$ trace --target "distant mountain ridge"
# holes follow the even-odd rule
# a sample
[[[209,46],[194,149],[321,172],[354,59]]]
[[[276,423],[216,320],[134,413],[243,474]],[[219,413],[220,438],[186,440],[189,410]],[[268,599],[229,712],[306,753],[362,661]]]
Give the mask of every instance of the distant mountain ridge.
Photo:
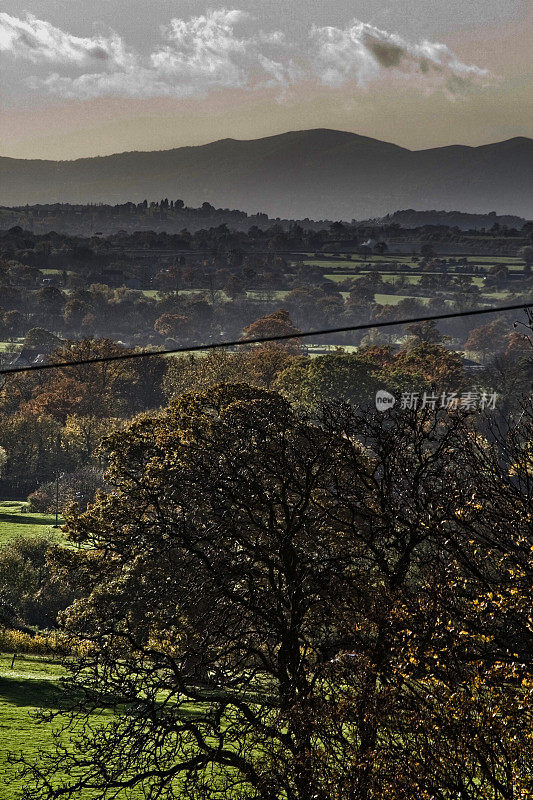
[[[351,133],[326,129],[314,129],[287,133],[254,140],[224,139],[205,145],[150,152],[129,152],[108,156],[66,161],[23,160],[0,157],[0,205],[9,206],[40,203],[137,202],[162,198],[183,199],[188,206],[207,201],[218,207],[267,212],[271,217],[329,219],[368,218],[382,216],[401,208],[462,210],[471,213],[497,213],[533,218],[533,140],[522,137],[476,147],[458,145],[414,151],[389,143]]]

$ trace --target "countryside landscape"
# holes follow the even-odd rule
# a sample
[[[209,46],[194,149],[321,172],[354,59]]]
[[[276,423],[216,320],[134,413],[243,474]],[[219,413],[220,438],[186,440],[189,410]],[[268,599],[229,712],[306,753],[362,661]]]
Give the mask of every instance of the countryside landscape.
[[[134,0],[61,8],[53,0],[8,1],[0,16],[1,115],[0,178],[0,800],[529,800],[533,793],[533,131],[527,101],[533,98],[527,59],[533,12],[529,3],[486,1],[482,19],[452,2],[445,10],[413,0],[389,8],[374,0],[356,11],[342,0],[325,7],[297,0],[291,13],[276,0],[212,9],[195,0],[178,10]]]

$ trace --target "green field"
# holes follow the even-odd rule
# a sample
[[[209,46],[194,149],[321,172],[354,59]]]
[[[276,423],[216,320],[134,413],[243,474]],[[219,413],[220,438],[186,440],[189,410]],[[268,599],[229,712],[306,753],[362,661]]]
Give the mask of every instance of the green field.
[[[55,519],[54,515],[30,512],[26,503],[19,501],[0,501],[0,546],[20,536],[33,537],[61,538],[60,530],[54,529]],[[63,522],[60,517],[59,523]]]
[[[305,259],[304,265],[321,267],[327,269],[349,271],[355,267],[359,268],[363,265],[388,265],[396,264],[412,268],[420,266],[420,260],[414,260],[411,255],[397,255],[388,254],[384,255],[354,256],[350,259],[337,256],[317,258],[311,257]],[[506,265],[511,271],[522,271],[524,267],[524,261],[518,257],[504,256],[482,256],[472,255],[466,257],[467,263],[473,267],[478,266],[485,270],[498,265]],[[454,256],[443,256],[443,258],[457,258]]]
[[[52,704],[57,693],[57,682],[60,675],[60,668],[48,659],[42,657],[18,656],[13,668],[10,667],[12,658],[10,654],[0,654],[0,800],[16,800],[22,787],[19,781],[15,780],[16,770],[6,763],[7,752],[19,753],[23,751],[26,756],[36,756],[39,748],[52,747],[52,728],[48,726],[37,727],[30,714],[40,706]]]
[[[31,759],[37,758],[39,750],[51,749],[53,745],[53,724],[38,725],[32,716],[40,707],[52,708],[56,705],[59,694],[58,682],[63,670],[58,664],[46,657],[18,655],[12,669],[12,654],[0,654],[0,800],[17,800],[23,787],[17,776],[17,768],[7,763],[7,753],[22,754]],[[91,793],[84,792],[78,796],[80,800],[89,800]],[[94,720],[103,722],[111,715],[104,713]]]
[[[375,293],[375,303],[383,305],[395,305],[403,300],[408,299],[414,299],[419,301],[422,303],[427,303],[430,297],[421,297],[419,296],[415,297],[408,295],[402,295]]]
[[[0,341],[0,352],[16,352],[20,347],[20,346],[24,340],[22,338],[18,338],[11,341]]]
[[[393,284],[400,278],[408,284],[416,285],[420,282],[422,275],[420,274],[411,275],[402,273],[401,274],[393,273],[379,273],[384,282]],[[334,282],[341,282],[349,278],[356,278],[363,275],[372,274],[368,271],[363,271],[356,273],[339,273],[325,274],[324,278],[328,279]],[[472,281],[473,285],[480,287],[484,286],[484,280],[482,276],[473,276]],[[440,275],[440,273],[423,273],[426,275]]]
[[[348,269],[355,266],[378,264],[391,264],[395,263],[412,267],[416,266],[419,262],[414,261],[412,257],[400,255],[396,256],[386,255],[382,256],[376,255],[371,256],[353,256],[351,260],[340,257],[322,258],[313,258],[305,259],[304,265],[335,269]]]

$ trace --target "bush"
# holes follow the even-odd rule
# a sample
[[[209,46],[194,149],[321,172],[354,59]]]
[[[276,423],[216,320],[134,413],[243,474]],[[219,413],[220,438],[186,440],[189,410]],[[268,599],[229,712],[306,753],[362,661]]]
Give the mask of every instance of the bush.
[[[59,511],[62,512],[75,502],[81,511],[86,510],[88,504],[92,502],[98,489],[104,488],[104,484],[101,471],[92,467],[86,467],[60,477],[58,497],[59,501]],[[27,497],[31,510],[40,513],[53,513],[56,508],[56,482],[52,481],[42,485]]]
[[[39,513],[47,513],[50,507],[50,498],[49,493],[42,488],[39,488],[29,495],[27,499],[31,511]]]
[[[57,614],[73,601],[72,594],[68,586],[53,580],[48,560],[49,555],[56,545],[47,538],[28,538],[20,537],[0,549],[0,624],[10,627],[36,626],[42,628],[52,628],[56,625]]]
[[[62,642],[60,636],[55,632],[45,632],[33,635],[17,630],[5,628],[0,628],[0,652],[16,653],[34,655],[63,655],[67,653],[65,646]]]

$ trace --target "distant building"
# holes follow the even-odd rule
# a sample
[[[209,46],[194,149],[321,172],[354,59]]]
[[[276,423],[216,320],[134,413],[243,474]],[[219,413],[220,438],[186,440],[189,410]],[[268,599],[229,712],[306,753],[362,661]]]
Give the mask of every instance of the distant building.
[[[25,348],[16,355],[15,359],[11,362],[10,367],[24,368],[44,363],[46,359],[46,354],[40,353],[38,351]]]

